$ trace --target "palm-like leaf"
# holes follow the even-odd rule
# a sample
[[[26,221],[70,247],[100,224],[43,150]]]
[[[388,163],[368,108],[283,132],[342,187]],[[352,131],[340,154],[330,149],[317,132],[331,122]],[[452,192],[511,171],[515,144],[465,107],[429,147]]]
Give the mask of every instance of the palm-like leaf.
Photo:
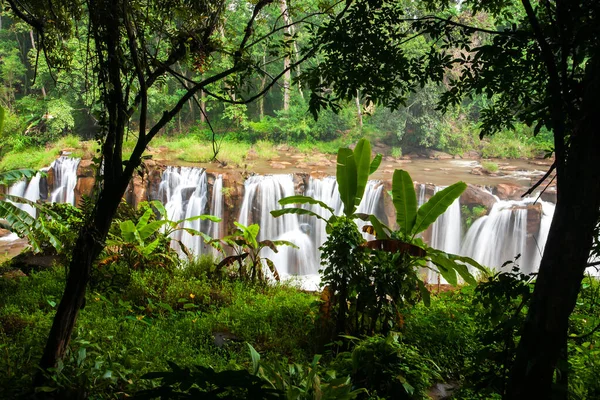
[[[411,231],[412,235],[415,235],[426,230],[438,217],[442,215],[463,192],[468,186],[463,182],[458,182],[438,192],[427,202],[420,207],[417,214],[415,223]]]
[[[409,235],[412,230],[417,218],[417,200],[412,179],[406,170],[395,170],[393,175],[392,188],[392,197],[396,212],[396,220],[400,229],[405,235]]]

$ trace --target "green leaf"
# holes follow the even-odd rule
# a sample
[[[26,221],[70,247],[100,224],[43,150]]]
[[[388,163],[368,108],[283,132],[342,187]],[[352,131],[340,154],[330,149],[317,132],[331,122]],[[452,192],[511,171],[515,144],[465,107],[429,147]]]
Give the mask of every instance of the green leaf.
[[[380,165],[382,160],[382,156],[381,154],[377,154],[372,161],[370,165],[370,170],[369,174],[373,174],[378,168]]]
[[[168,214],[165,207],[164,206],[161,202],[157,200],[154,200],[149,203],[155,208],[156,208],[163,219],[168,219]]]
[[[252,367],[253,373],[255,375],[257,375],[260,367],[260,354],[255,350],[253,346],[248,343],[246,344],[248,345],[250,353],[252,362],[253,369]]]
[[[278,217],[287,214],[306,215],[315,217],[324,221],[328,220],[310,210],[299,208],[285,208],[278,210],[274,210],[270,212],[273,217]]]
[[[458,280],[456,274],[455,263],[454,263],[444,255],[438,252],[427,253],[431,261],[438,267],[438,271],[442,276],[449,284],[453,286],[457,286]]]
[[[136,226],[136,230],[140,230],[147,225],[149,220],[153,214],[152,210],[150,209],[148,209],[142,216],[139,220]]]
[[[142,248],[142,254],[147,257],[153,253],[158,246],[160,242],[160,239],[158,238],[146,246]]]
[[[157,221],[153,221],[139,229],[139,235],[142,240],[146,239],[155,233],[164,225],[168,223],[167,221],[163,220],[159,220]]]
[[[388,235],[385,230],[386,228],[389,232],[391,230],[390,229],[382,223],[379,220],[376,216],[370,214],[369,219],[375,230],[377,239],[389,239],[389,235]]]
[[[120,228],[123,239],[127,242],[132,243],[136,242],[136,227],[132,221],[131,220],[127,220],[120,223]]]
[[[412,231],[418,215],[416,193],[414,189],[414,185],[409,173],[403,170],[395,170],[393,175],[392,186],[392,198],[394,206],[396,210],[396,220],[400,228],[400,231],[407,235]]]
[[[0,135],[3,131],[5,118],[5,110],[1,105],[0,107]]]
[[[417,213],[416,221],[411,232],[414,235],[424,231],[441,215],[442,215],[463,192],[468,186],[463,182],[458,182],[438,192],[427,202],[420,207]]]
[[[4,185],[9,186],[20,180],[24,179],[28,180],[34,177],[38,172],[38,171],[31,169],[18,169],[16,170],[12,170],[0,173],[0,185]]]
[[[486,268],[484,267],[475,260],[469,257],[448,253],[446,253],[448,257],[449,258],[453,260],[461,261],[464,263],[468,264],[477,269],[483,272],[487,272]]]
[[[426,287],[423,282],[419,279],[417,280],[418,288],[419,289],[423,300],[423,302],[426,307],[430,307],[431,302],[431,298],[429,290]]]
[[[185,222],[189,222],[197,220],[208,220],[216,223],[221,222],[221,218],[212,215],[208,215],[202,214],[204,215],[200,215],[191,217],[177,221],[177,224],[181,224]]]
[[[367,184],[371,166],[371,146],[369,141],[365,139],[360,139],[357,144],[354,150],[354,158],[356,165],[356,170],[357,176],[355,202],[356,205],[360,204],[362,198]]]
[[[87,354],[86,349],[85,347],[81,347],[78,352],[77,361],[77,366],[80,367],[86,358]]]
[[[336,178],[341,200],[344,205],[344,214],[348,216],[352,215],[356,207],[355,203],[357,190],[357,169],[353,151],[347,148],[339,148],[337,159]]]
[[[333,214],[335,210],[325,203],[308,196],[296,195],[294,196],[289,196],[279,200],[279,204],[283,206],[291,204],[305,204],[318,205],[328,210]]]

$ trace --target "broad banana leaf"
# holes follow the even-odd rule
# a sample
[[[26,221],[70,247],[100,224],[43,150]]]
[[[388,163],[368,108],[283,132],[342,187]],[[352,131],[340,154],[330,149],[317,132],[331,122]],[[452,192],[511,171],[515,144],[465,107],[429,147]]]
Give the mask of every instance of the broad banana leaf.
[[[279,204],[283,206],[291,204],[305,204],[318,205],[328,210],[333,214],[334,210],[330,206],[323,202],[308,196],[296,195],[294,196],[289,196],[279,200]]]
[[[354,154],[349,148],[341,148],[338,152],[337,158],[336,179],[341,200],[344,205],[344,214],[347,216],[353,215],[356,206],[355,202],[357,193],[357,169]]]
[[[0,173],[0,185],[4,185],[9,186],[23,179],[29,180],[34,177],[38,173],[42,173],[32,169],[18,169],[16,170],[12,170]]]
[[[382,156],[381,154],[377,154],[372,161],[370,165],[370,170],[369,174],[373,174],[378,168],[379,167],[382,160]]]
[[[401,230],[407,237],[413,229],[417,216],[417,200],[413,182],[408,172],[401,170],[395,170],[393,175],[392,186],[392,198],[394,206],[396,210],[396,220]]]
[[[354,159],[356,166],[356,191],[354,204],[358,205],[363,197],[370,173],[371,165],[371,146],[368,140],[364,139],[360,139],[357,144],[354,150]]]
[[[426,230],[437,218],[443,214],[462,193],[468,186],[463,182],[458,182],[438,192],[427,202],[419,208],[414,226],[412,228],[411,232],[413,236]]]
[[[314,212],[310,210],[301,208],[282,208],[284,209],[274,210],[270,212],[273,217],[278,217],[286,214],[307,215],[312,216],[327,222],[328,220]]]

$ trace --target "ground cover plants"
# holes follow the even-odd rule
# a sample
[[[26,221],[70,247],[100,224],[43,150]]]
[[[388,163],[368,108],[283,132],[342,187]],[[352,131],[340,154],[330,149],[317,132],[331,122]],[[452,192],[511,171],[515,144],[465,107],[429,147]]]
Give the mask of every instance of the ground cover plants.
[[[271,211],[274,216],[289,214],[307,215],[325,220],[329,236],[322,248],[322,293],[306,293],[290,285],[266,278],[267,271],[277,278],[277,265],[261,261],[260,248],[290,244],[256,239],[260,226],[236,224],[237,230],[219,242],[199,232],[187,231],[201,236],[207,244],[240,247],[234,255],[179,256],[169,247],[170,235],[183,221],[169,221],[160,202],[141,203],[136,209],[122,202],[111,226],[105,249],[94,266],[80,315],[65,357],[44,375],[43,385],[32,386],[43,344],[65,286],[66,267],[74,235],[91,206],[85,198],[80,209],[67,205],[37,205],[41,218],[18,220],[31,229],[20,231],[36,243],[35,252],[57,254],[55,265],[20,270],[16,260],[0,266],[0,398],[28,398],[196,398],[376,399],[385,398],[427,399],[434,384],[443,383],[454,390],[453,399],[499,398],[506,395],[510,368],[519,342],[519,328],[529,307],[534,276],[519,274],[517,258],[513,272],[495,274],[467,258],[445,253],[427,246],[419,236],[464,191],[465,183],[452,184],[418,207],[412,178],[403,170],[395,170],[391,194],[397,216],[395,228],[388,227],[372,215],[355,214],[370,175],[378,168],[382,156],[372,157],[370,143],[363,138],[354,149],[342,148],[338,151],[336,179],[345,210],[338,216],[324,203],[306,196],[292,196],[279,201],[283,205],[305,205]],[[600,286],[592,277],[584,282],[575,313],[571,319],[569,340],[561,368],[570,370],[569,382],[556,375],[555,390],[576,399],[593,398],[600,392],[594,378],[600,370],[597,360]],[[435,268],[455,289],[438,293],[419,278],[422,268]],[[31,176],[33,171],[22,170],[0,176],[4,183]],[[377,239],[366,242],[358,228],[357,219],[368,221],[362,229]],[[321,216],[309,207],[316,205],[329,214]],[[214,217],[201,215],[192,218],[217,221]]]

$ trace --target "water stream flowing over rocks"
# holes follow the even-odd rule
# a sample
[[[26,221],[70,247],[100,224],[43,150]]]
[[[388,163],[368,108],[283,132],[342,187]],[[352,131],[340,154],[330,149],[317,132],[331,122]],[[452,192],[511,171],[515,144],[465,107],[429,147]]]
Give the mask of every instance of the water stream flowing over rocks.
[[[259,240],[286,240],[295,244],[298,249],[280,245],[278,254],[266,249],[264,255],[272,259],[282,276],[302,275],[316,279],[320,265],[319,247],[326,241],[325,222],[309,216],[286,215],[278,218],[271,217],[270,211],[282,207],[277,203],[281,198],[297,194],[311,196],[328,204],[337,215],[341,214],[343,206],[339,197],[335,178],[331,176],[315,176],[305,173],[242,176],[240,172],[226,171],[215,173],[196,167],[163,166],[151,164],[145,174],[133,180],[125,198],[132,204],[155,199],[164,203],[170,219],[179,220],[202,214],[211,214],[222,218],[224,222],[218,223],[198,220],[185,222],[185,227],[201,231],[213,237],[222,237],[232,232],[234,220],[246,225],[257,223],[260,227]],[[487,189],[471,185],[463,194],[423,235],[423,239],[437,249],[468,256],[491,268],[498,269],[519,255],[518,264],[525,273],[537,271],[554,209],[553,203],[533,198],[514,200],[517,195],[506,183],[502,188],[493,188],[493,194]],[[93,169],[88,162],[62,157],[49,166],[48,177],[35,176],[30,182],[18,182],[9,189],[9,193],[32,200],[75,203],[93,188]],[[373,179],[368,184],[357,212],[375,215],[386,224],[394,227],[395,221],[394,209],[388,192],[392,183]],[[195,256],[213,252],[200,238],[179,230],[173,237],[173,246],[177,247],[181,241]],[[430,184],[415,183],[420,205],[441,188]],[[485,215],[473,221],[467,230],[466,214],[475,207],[485,207]],[[330,212],[318,206],[310,206],[313,211],[328,219]],[[431,283],[437,279],[436,273],[429,273],[427,278]],[[29,206],[21,206],[34,216],[35,210]]]

